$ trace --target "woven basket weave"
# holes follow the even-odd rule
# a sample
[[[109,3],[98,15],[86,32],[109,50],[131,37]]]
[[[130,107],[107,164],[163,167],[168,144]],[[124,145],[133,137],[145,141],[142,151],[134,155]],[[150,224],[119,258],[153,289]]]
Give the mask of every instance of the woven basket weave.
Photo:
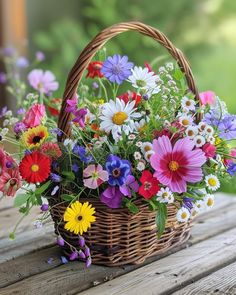
[[[168,213],[165,231],[159,240],[157,237],[156,216],[156,212],[151,212],[147,204],[143,204],[141,200],[136,201],[136,204],[139,208],[139,213],[135,214],[131,214],[127,209],[111,209],[96,199],[88,198],[89,202],[96,208],[96,222],[92,224],[91,229],[84,235],[87,244],[91,250],[93,263],[111,266],[123,265],[130,263],[135,264],[142,263],[148,257],[166,252],[168,250],[187,241],[189,237],[189,233],[191,225],[190,222],[184,223],[178,223],[176,219],[176,206],[172,205],[168,205]],[[189,64],[183,54],[179,49],[175,48],[165,35],[156,29],[144,24],[137,22],[129,22],[117,24],[108,28],[99,33],[86,47],[82,52],[69,74],[67,81],[61,110],[59,118],[58,126],[65,134],[57,140],[61,141],[70,136],[71,127],[70,123],[71,119],[71,113],[65,112],[66,104],[66,100],[71,98],[77,92],[77,88],[88,65],[98,50],[111,38],[123,32],[130,31],[137,31],[152,38],[165,47],[177,62],[180,68],[185,75],[189,89],[193,92],[197,101],[199,101],[199,96]],[[56,234],[60,234],[66,241],[75,247],[78,247],[78,237],[64,229],[63,215],[65,211],[66,207],[65,203],[61,203],[58,195],[58,200],[54,200],[53,207],[51,213],[53,219],[55,223],[55,230]],[[70,254],[71,250],[68,246],[64,246],[64,251],[66,255]]]

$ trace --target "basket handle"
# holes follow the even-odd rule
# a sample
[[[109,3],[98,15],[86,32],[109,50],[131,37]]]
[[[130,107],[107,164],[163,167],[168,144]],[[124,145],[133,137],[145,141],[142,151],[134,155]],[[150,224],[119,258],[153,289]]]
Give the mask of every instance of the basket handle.
[[[181,70],[185,75],[188,86],[195,96],[195,99],[199,101],[199,94],[195,84],[192,72],[189,64],[182,52],[173,45],[163,33],[156,29],[148,25],[138,22],[122,22],[124,23],[119,23],[105,29],[95,36],[93,40],[86,46],[75,63],[68,76],[64,93],[63,100],[60,113],[58,122],[58,126],[65,134],[58,140],[62,141],[65,137],[70,135],[71,126],[70,124],[71,118],[71,114],[65,111],[67,102],[66,104],[67,99],[71,99],[76,92],[79,84],[82,78],[84,72],[92,59],[98,50],[102,48],[107,41],[119,34],[128,31],[136,31],[144,35],[151,37],[167,49],[172,56],[177,62]]]

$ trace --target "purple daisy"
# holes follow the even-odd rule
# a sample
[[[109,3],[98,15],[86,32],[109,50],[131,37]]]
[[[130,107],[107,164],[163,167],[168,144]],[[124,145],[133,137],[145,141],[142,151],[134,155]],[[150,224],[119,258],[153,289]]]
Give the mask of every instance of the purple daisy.
[[[128,61],[128,57],[126,56],[121,56],[117,54],[113,55],[115,56],[110,56],[105,60],[101,69],[101,72],[110,82],[119,84],[119,85],[131,75],[131,70],[133,66],[133,63]]]
[[[57,81],[55,81],[55,77],[53,73],[49,71],[45,71],[38,69],[34,69],[36,70],[33,70],[29,73],[28,78],[29,83],[34,89],[39,91],[41,93],[48,94],[53,91],[57,90],[59,85]]]

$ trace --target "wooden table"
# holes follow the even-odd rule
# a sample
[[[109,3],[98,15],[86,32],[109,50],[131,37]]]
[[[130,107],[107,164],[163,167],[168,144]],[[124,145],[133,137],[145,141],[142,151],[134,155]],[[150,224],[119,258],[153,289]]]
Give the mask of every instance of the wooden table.
[[[11,207],[11,200],[0,203],[0,295],[10,294],[35,295],[41,294],[46,295],[70,294],[95,295],[143,295],[172,294],[176,295],[207,294],[236,294],[236,197],[221,194],[217,195],[215,207],[206,213],[201,214],[195,221],[191,238],[185,246],[170,251],[167,255],[150,259],[143,265],[135,266],[115,267],[111,268],[93,265],[88,269],[84,268],[84,264],[76,261],[63,265],[60,260],[60,250],[55,244],[55,238],[52,233],[54,228],[50,222],[41,229],[33,229],[33,221],[40,212],[37,208],[32,215],[26,218],[20,227],[15,241],[10,241],[7,235],[18,217],[17,210]],[[52,263],[47,263],[48,259]]]

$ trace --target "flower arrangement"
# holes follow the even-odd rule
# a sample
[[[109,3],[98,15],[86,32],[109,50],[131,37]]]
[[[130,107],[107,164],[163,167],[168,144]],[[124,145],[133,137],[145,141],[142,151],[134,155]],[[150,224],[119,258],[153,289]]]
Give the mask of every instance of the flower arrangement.
[[[149,65],[139,66],[130,61],[128,57],[117,54],[106,57],[102,51],[104,59],[96,59],[89,63],[86,76],[87,85],[83,84],[75,95],[67,100],[66,112],[72,114],[70,138],[58,143],[56,138],[64,135],[62,130],[56,128],[55,118],[59,113],[53,105],[60,103],[61,99],[55,99],[52,94],[59,87],[52,72],[33,69],[28,74],[28,83],[36,92],[22,95],[25,107],[18,110],[16,118],[6,107],[2,109],[3,127],[0,131],[1,144],[8,142],[13,144],[18,151],[12,155],[0,147],[0,190],[4,196],[15,197],[15,204],[19,206],[22,214],[27,215],[32,207],[39,205],[44,213],[38,225],[48,218],[55,203],[64,203],[67,207],[63,216],[64,230],[79,236],[79,243],[76,247],[64,239],[58,231],[57,243],[61,246],[68,244],[71,250],[69,260],[83,259],[88,267],[92,260],[89,248],[83,236],[96,221],[96,209],[91,203],[91,199],[97,199],[111,209],[127,208],[131,214],[136,214],[140,211],[136,201],[141,201],[149,206],[149,210],[157,212],[157,228],[159,237],[164,233],[168,207],[172,203],[177,209],[176,218],[180,223],[187,222],[203,210],[214,206],[214,194],[220,187],[221,180],[228,178],[236,173],[236,149],[230,147],[229,143],[236,138],[236,116],[228,113],[225,103],[211,91],[200,93],[200,103],[194,100],[194,95],[186,84],[184,75],[178,66],[172,63],[167,63],[156,70]]]

